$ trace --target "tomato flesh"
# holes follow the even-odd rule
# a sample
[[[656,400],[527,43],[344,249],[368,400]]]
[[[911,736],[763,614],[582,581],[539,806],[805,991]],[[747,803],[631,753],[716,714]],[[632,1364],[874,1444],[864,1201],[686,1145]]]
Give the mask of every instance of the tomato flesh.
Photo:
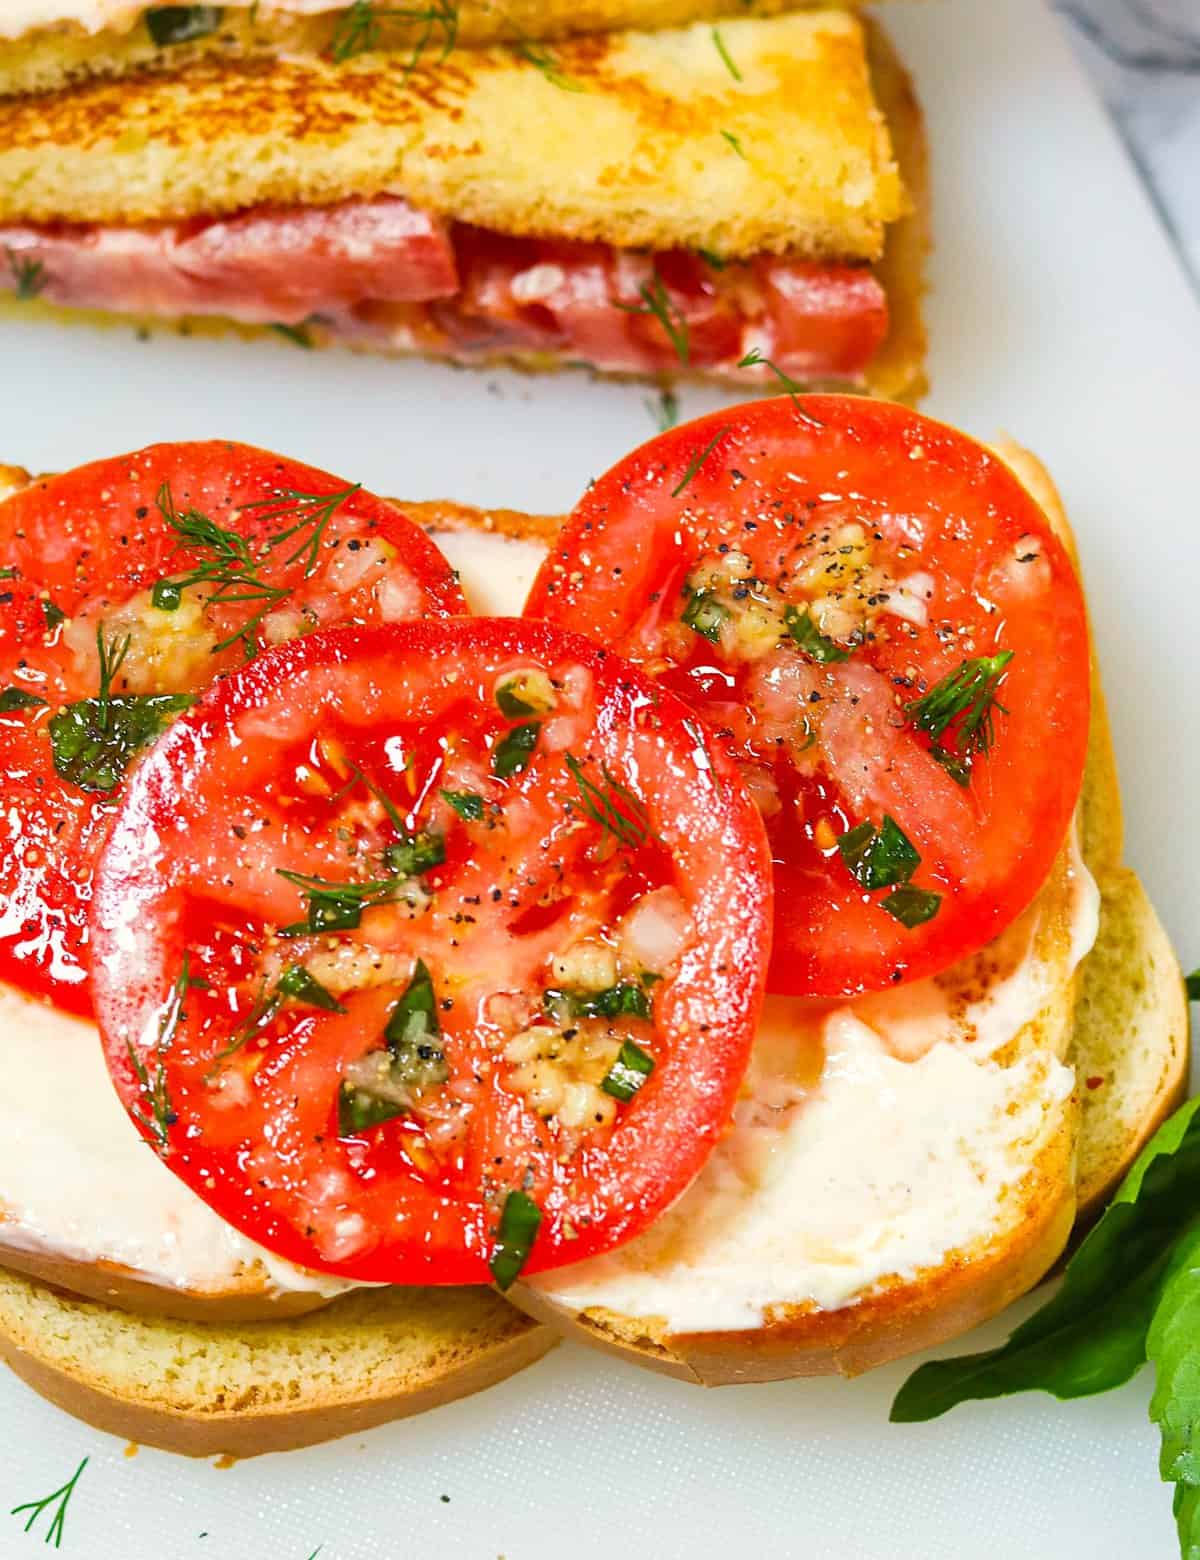
[[[127,1109],[170,1166],[228,1221],[286,1259],[349,1277],[384,1282],[459,1283],[487,1280],[507,1199],[518,1193],[541,1211],[530,1271],[603,1251],[637,1233],[689,1183],[729,1119],[760,1009],[771,930],[770,858],[762,823],[731,762],[708,751],[703,730],[674,698],[586,639],[519,620],[466,620],[329,631],[278,648],[222,680],[157,743],[126,785],[99,870],[93,914],[95,1004],[110,1068]],[[319,982],[324,998],[270,1002],[288,978]]]
[[[771,990],[823,997],[847,996],[934,974],[982,947],[1014,920],[1042,887],[1070,826],[1082,779],[1089,717],[1089,653],[1084,601],[1072,563],[1037,504],[1000,460],[967,436],[903,408],[842,395],[780,398],[717,413],[663,435],[620,462],[588,489],[535,581],[525,614],[587,632],[648,671],[701,712],[762,806],[772,844],[778,892]],[[910,849],[886,885],[847,864],[858,831],[898,830]],[[952,685],[961,691],[945,728],[935,719]]]
[[[323,472],[246,445],[211,441],[158,445],[37,481],[0,504],[0,687],[40,700],[0,715],[0,767],[7,805],[0,836],[0,977],[76,1012],[88,1012],[86,938],[93,867],[113,810],[114,790],[83,787],[56,772],[50,722],[62,706],[97,696],[100,669],[97,634],[114,655],[129,634],[129,650],[112,683],[113,696],[194,693],[267,643],[330,624],[466,611],[451,569],[432,542],[394,506]],[[207,581],[193,579],[207,561],[219,570]]]

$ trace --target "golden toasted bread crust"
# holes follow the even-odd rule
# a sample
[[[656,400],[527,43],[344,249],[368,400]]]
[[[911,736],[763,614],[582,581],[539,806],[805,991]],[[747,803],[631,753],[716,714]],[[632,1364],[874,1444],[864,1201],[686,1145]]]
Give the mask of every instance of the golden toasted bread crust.
[[[721,40],[741,79],[734,79],[706,24],[671,31],[590,36],[558,44],[549,71],[512,49],[461,50],[408,74],[398,61],[372,54],[347,61],[202,61],[185,71],[84,85],[66,93],[0,101],[0,219],[129,223],[228,212],[264,203],[319,203],[392,190],[428,210],[503,232],[607,242],[622,247],[701,247],[726,257],[788,251],[812,257],[878,259],[887,227],[909,208],[884,120],[872,96],[862,26],[845,12],[823,11],[726,22]]]
[[[310,1445],[430,1409],[489,1387],[540,1359],[558,1340],[486,1289],[392,1289],[348,1295],[316,1315],[270,1323],[194,1324],[152,1316],[131,1317],[11,1275],[0,1274],[0,1357],[29,1385],[65,1411],[126,1440],[193,1456],[230,1455],[241,1458]]]

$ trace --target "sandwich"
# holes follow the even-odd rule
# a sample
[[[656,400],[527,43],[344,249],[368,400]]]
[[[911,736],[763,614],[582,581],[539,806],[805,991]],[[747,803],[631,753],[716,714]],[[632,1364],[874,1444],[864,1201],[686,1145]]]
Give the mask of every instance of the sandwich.
[[[72,1054],[43,1110],[37,1088],[24,1091],[0,1180],[6,1217],[0,1249],[0,1352],[27,1382],[71,1411],[119,1435],[191,1453],[273,1451],[365,1426],[490,1383],[534,1360],[564,1331],[645,1365],[712,1385],[831,1370],[853,1373],[962,1331],[1035,1283],[1056,1259],[1075,1221],[1090,1219],[1183,1088],[1188,1048],[1183,990],[1173,953],[1137,880],[1121,863],[1119,798],[1098,689],[1076,758],[1084,777],[1033,903],[955,967],[842,999],[768,996],[732,1107],[732,1129],[706,1141],[704,1162],[683,1197],[612,1248],[539,1270],[536,1257],[492,1274],[541,1326],[482,1288],[387,1284],[359,1259],[297,1263],[273,1240],[263,1246],[155,1154],[154,1095],[108,1058],[129,1112],[108,1086],[97,1031],[65,981],[50,1006],[25,994],[36,984],[10,942],[4,976],[5,1034],[34,1058],[68,1045]],[[494,616],[517,613],[531,592],[540,613],[572,529],[557,520],[438,504],[404,506],[456,572],[471,609]],[[114,1175],[147,1191],[104,1210],[66,1209],[32,1180],[30,1144],[42,1145],[41,1172],[66,1158],[81,1185]],[[1052,487],[1031,455],[1007,445],[1000,453],[1065,543],[1070,536]],[[990,755],[954,746],[962,728],[945,730],[942,764],[1000,762],[1020,684],[1004,685]],[[321,534],[332,552],[354,539],[395,547],[402,529],[356,509]],[[689,467],[706,448],[724,471],[738,464],[699,423],[662,457]],[[327,596],[313,584],[306,598],[274,606],[271,635],[294,633]],[[695,748],[717,770],[723,792],[738,789],[712,730]],[[931,850],[899,886],[929,894],[937,861]],[[617,1023],[646,1039],[641,998],[625,998]],[[380,572],[398,567],[385,551],[355,585],[378,596]],[[856,627],[825,616],[817,627],[850,646]],[[439,590],[429,555],[404,551],[409,566]],[[839,405],[808,400],[805,415],[833,424]],[[939,425],[913,419],[907,431],[931,447]],[[744,876],[756,874],[751,830],[740,839]],[[692,608],[695,592],[682,605],[703,627],[719,603]],[[176,513],[199,496],[178,476]],[[23,473],[8,468],[10,489],[36,493]],[[890,1101],[888,1135],[877,1131],[880,1098]],[[9,730],[32,717],[9,699]],[[11,506],[0,505],[0,522],[11,547]],[[86,609],[48,633],[71,634]],[[392,583],[384,599],[414,607]],[[127,497],[108,479],[115,514]],[[766,959],[761,937],[744,960]],[[136,697],[114,680],[110,698]],[[194,448],[180,470],[198,469]],[[446,595],[425,610],[456,606]]]
[[[604,374],[747,384],[838,384],[911,400],[923,389],[924,336],[920,308],[927,203],[921,117],[903,71],[879,29],[843,11],[824,10],[533,44],[425,53],[412,70],[390,54],[203,60],[179,69],[0,100],[0,286],[26,314],[63,309],[162,321],[222,320],[281,332],[304,348],[329,343],[476,365],[510,362],[534,370],[581,364]]]

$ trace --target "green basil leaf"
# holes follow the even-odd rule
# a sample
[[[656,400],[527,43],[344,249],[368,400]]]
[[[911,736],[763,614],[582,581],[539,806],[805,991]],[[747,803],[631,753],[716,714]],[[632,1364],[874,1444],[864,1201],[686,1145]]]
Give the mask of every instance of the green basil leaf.
[[[912,929],[931,920],[940,910],[942,896],[936,892],[924,890],[908,882],[896,888],[881,901],[881,908],[891,915],[907,928]]]
[[[1200,1205],[1200,1100],[1192,1099],[1161,1127],[1138,1158],[1107,1210],[1068,1263],[1063,1283],[1051,1300],[1017,1329],[1002,1348],[923,1365],[909,1378],[893,1404],[891,1418],[900,1423],[934,1418],[962,1402],[1024,1390],[1043,1390],[1063,1399],[1109,1390],[1128,1380],[1146,1360],[1148,1335],[1177,1243],[1186,1235]]]
[[[277,989],[283,996],[295,1001],[330,1012],[344,1013],[348,1010],[301,964],[293,964],[286,967],[278,979]]]
[[[818,663],[827,664],[847,661],[851,651],[822,634],[808,611],[799,609],[789,603],[785,613],[785,624],[789,635],[804,653]]]
[[[48,701],[23,689],[14,686],[10,686],[0,691],[0,714],[6,714],[21,710],[47,706]]]
[[[729,617],[729,611],[712,592],[694,591],[682,615],[682,622],[696,633],[713,643],[719,643],[721,626]]]
[[[874,890],[907,882],[920,864],[920,855],[891,815],[886,813],[878,830],[868,822],[862,823],[838,838],[838,850],[849,872],[865,889]]]
[[[619,1054],[601,1083],[601,1090],[622,1101],[627,1101],[633,1097],[653,1072],[655,1064],[653,1057],[631,1040],[627,1040],[622,1044]]]
[[[65,706],[52,717],[48,726],[55,770],[60,777],[88,792],[107,793],[117,788],[136,753],[161,735],[173,718],[196,702],[191,695],[131,695],[105,699],[89,698]]]
[[[541,727],[540,722],[530,722],[511,728],[494,748],[492,756],[492,771],[498,778],[507,779],[524,770],[528,765],[537,742]]]
[[[222,7],[209,5],[180,5],[149,8],[145,11],[144,20],[151,39],[157,47],[165,47],[195,40],[212,34],[220,25],[222,18]]]
[[[381,1123],[405,1114],[408,1109],[407,1104],[375,1094],[347,1083],[343,1082],[338,1093],[338,1132],[340,1137],[353,1136]]]
[[[41,602],[47,631],[52,632],[66,621],[67,614],[47,597]]]
[[[598,991],[587,991],[563,988],[550,988],[543,993],[543,1005],[559,1024],[581,1018],[612,1018],[625,1015],[649,1020],[652,1011],[649,997],[643,987],[635,982],[626,981]]]
[[[412,1043],[427,1035],[440,1035],[440,1029],[436,1009],[436,998],[430,973],[423,961],[418,960],[405,992],[392,1010],[384,1033],[390,1049],[396,1054],[399,1046]]]
[[[445,859],[444,837],[429,831],[422,831],[406,839],[387,846],[383,853],[386,866],[400,876],[418,876],[444,863]]]
[[[1156,1385],[1150,1408],[1150,1418],[1158,1424],[1161,1436],[1160,1477],[1200,1494],[1200,1225],[1194,1224],[1175,1242],[1146,1341],[1146,1356],[1156,1369]],[[1195,1513],[1189,1510],[1187,1525],[1195,1530]],[[1196,1540],[1200,1540],[1200,1529],[1196,1529]]]
[[[480,794],[469,792],[452,792],[441,789],[440,794],[443,800],[465,821],[478,821],[483,818],[485,807],[484,799]]]
[[[525,1265],[539,1230],[542,1216],[540,1208],[525,1192],[513,1190],[507,1196],[500,1219],[497,1243],[489,1265],[496,1284],[503,1291],[507,1290],[515,1280]]]

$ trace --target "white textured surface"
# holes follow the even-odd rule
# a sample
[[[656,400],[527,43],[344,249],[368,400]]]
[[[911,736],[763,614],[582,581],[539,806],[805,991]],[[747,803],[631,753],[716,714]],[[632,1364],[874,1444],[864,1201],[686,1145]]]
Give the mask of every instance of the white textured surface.
[[[932,1427],[888,1427],[885,1414],[903,1367],[854,1383],[792,1383],[706,1394],[568,1348],[484,1397],[329,1447],[221,1471],[144,1451],[135,1459],[0,1376],[0,1556],[45,1554],[38,1532],[25,1537],[7,1508],[53,1489],[91,1454],[67,1519],[61,1554],[96,1560],[310,1560],[435,1560],[764,1557],[815,1560],[1156,1559],[1174,1554],[1169,1493],[1158,1485],[1146,1380],[1111,1396],[1063,1407],[1041,1397],[964,1408]],[[1039,448],[1057,472],[1081,535],[1130,804],[1130,856],[1145,873],[1188,960],[1200,954],[1194,799],[1200,790],[1190,629],[1197,558],[1196,413],[1200,403],[1200,315],[1113,132],[1037,0],[931,0],[889,16],[925,95],[937,151],[940,248],[934,272],[935,394],[929,408],[987,436],[1002,427]],[[639,391],[566,378],[540,383],[308,355],[279,344],[153,342],[8,325],[0,331],[4,457],[46,469],[155,439],[226,433],[274,445],[387,490],[545,508],[568,504],[588,477],[653,430]],[[1004,1335],[996,1325],[970,1342],[979,1347]]]

